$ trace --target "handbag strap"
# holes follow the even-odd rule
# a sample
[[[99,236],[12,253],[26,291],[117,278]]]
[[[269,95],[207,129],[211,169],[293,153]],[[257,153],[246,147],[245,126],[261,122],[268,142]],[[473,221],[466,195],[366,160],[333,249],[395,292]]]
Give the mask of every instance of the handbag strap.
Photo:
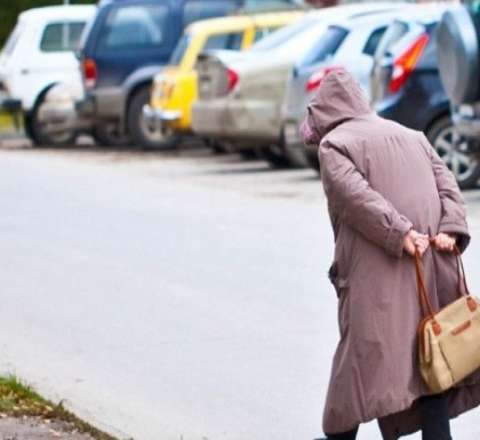
[[[422,258],[417,248],[415,248],[415,265],[417,280],[417,286],[421,305],[424,316],[433,316],[434,312],[426,286],[422,261]],[[454,253],[456,257],[457,272],[458,278],[458,291],[459,297],[464,296],[470,296],[470,292],[466,280],[465,271],[460,250],[455,244]],[[464,290],[462,290],[462,285],[463,283]]]
[[[462,258],[461,257],[461,252],[457,245],[455,245],[454,249],[454,253],[456,257],[457,263],[458,285],[458,291],[460,295],[464,294],[470,296],[470,292],[467,283],[466,278],[465,271]],[[464,293],[462,293],[462,282],[464,289]]]
[[[417,248],[415,250],[415,265],[417,280],[417,287],[420,299],[420,302],[424,316],[433,316],[434,314],[433,309],[426,287],[423,268],[422,261],[420,254]]]

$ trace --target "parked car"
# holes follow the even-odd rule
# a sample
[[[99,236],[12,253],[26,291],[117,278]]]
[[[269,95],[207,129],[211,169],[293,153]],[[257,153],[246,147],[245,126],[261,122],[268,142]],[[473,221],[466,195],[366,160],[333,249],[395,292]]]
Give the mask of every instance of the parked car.
[[[467,148],[467,140],[456,135],[450,113],[450,104],[440,79],[438,67],[436,32],[442,13],[451,6],[445,5],[422,5],[419,13],[413,12],[394,21],[389,28],[377,51],[371,81],[373,105],[380,116],[394,120],[413,129],[423,131],[438,153],[455,175],[460,186],[466,188],[476,183],[480,175],[480,162],[474,157],[464,153],[462,149]]]
[[[10,35],[0,55],[0,108],[11,113],[18,114],[23,118],[26,132],[36,145],[52,145],[72,142],[75,133],[70,132],[53,135],[46,132],[41,116],[41,109],[48,91],[57,84],[67,84],[76,96],[80,98],[82,90],[78,61],[75,56],[74,52],[86,23],[94,16],[96,6],[52,6],[32,9],[19,14],[16,26]]]
[[[315,47],[296,63],[289,76],[281,123],[281,135],[277,148],[282,149],[291,166],[305,167],[309,165],[319,170],[317,151],[305,146],[299,132],[299,127],[305,116],[307,106],[312,98],[326,73],[333,69],[340,67],[346,69],[355,76],[368,95],[370,75],[373,63],[373,56],[381,39],[390,23],[399,13],[398,9],[386,11],[332,22]],[[412,6],[403,5],[402,11]]]
[[[282,148],[277,147],[282,141],[282,104],[284,100],[289,74],[295,63],[302,59],[319,44],[330,21],[402,7],[397,3],[361,3],[322,9],[309,13],[300,22],[295,23],[268,36],[255,45],[241,57],[229,57],[223,52],[215,52],[201,56],[197,67],[199,74],[199,98],[192,109],[192,125],[195,133],[202,137],[228,142],[232,149],[239,151],[251,148],[253,144],[273,165],[285,165],[286,161]]]
[[[459,5],[446,11],[443,16],[437,32],[438,60],[441,79],[451,103],[452,117],[455,129],[450,136],[450,148],[447,152],[446,157],[461,186],[467,187],[476,185],[480,176],[480,55],[479,44],[480,14],[477,5],[466,1],[464,5]]]
[[[158,131],[158,139],[168,146],[172,146],[180,137],[191,133],[191,106],[198,96],[197,85],[197,72],[195,67],[199,53],[204,50],[218,49],[239,50],[245,50],[257,41],[271,32],[300,18],[305,12],[299,11],[280,12],[251,15],[242,15],[204,20],[193,23],[185,31],[183,36],[178,43],[167,66],[154,77],[150,103],[144,107],[144,113],[145,123],[151,126],[151,131]]]
[[[247,7],[257,8],[266,3],[249,0],[124,0],[122,1],[102,1],[95,19],[84,36],[79,56],[81,62],[86,99],[78,105],[80,116],[93,121],[94,127],[93,134],[100,143],[108,145],[126,143],[130,136],[136,144],[156,146],[158,142],[158,133],[150,130],[144,122],[142,114],[144,105],[148,103],[152,78],[169,59],[185,27],[196,20],[226,15]],[[295,4],[294,0],[268,0],[267,6],[279,6],[290,7]]]

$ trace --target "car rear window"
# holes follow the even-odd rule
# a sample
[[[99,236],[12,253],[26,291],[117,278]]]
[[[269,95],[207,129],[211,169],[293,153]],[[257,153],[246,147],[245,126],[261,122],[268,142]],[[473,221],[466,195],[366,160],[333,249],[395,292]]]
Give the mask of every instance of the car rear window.
[[[250,12],[262,11],[266,11],[283,10],[298,7],[292,0],[245,0],[245,4],[244,9]]]
[[[232,32],[229,33],[213,35],[208,38],[204,47],[204,50],[222,49],[235,50],[240,50],[243,38],[243,32]]]
[[[427,45],[418,63],[417,67],[424,69],[438,69],[437,46],[437,35],[438,23],[433,23],[426,26],[426,31],[429,36],[429,40]]]
[[[183,16],[183,23],[184,27],[188,26],[192,22],[204,19],[228,15],[236,10],[238,2],[235,0],[210,0],[208,1],[190,1],[185,4]]]
[[[123,50],[132,50],[155,49],[168,43],[168,36],[169,16],[170,8],[166,5],[162,4],[158,5],[151,4],[147,5],[131,5],[111,8],[106,18],[105,27],[99,38],[98,47],[100,52],[107,52]]]
[[[43,32],[40,44],[40,50],[43,52],[53,52],[72,51],[76,50],[83,30],[85,26],[86,22],[76,22],[62,23],[52,23],[46,26]]]
[[[394,21],[387,29],[383,35],[374,53],[374,58],[376,62],[381,61],[385,55],[389,54],[391,49],[403,36],[407,34],[409,30],[409,26],[405,22],[399,21]]]
[[[329,57],[334,55],[348,34],[348,30],[338,26],[329,26],[318,42],[307,54],[304,58],[301,64],[305,66],[316,64],[323,61]]]

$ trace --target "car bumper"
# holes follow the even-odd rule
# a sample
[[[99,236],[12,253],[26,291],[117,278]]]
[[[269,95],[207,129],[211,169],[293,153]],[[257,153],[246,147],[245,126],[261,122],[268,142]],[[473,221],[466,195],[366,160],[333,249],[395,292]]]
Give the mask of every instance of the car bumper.
[[[143,116],[145,120],[148,123],[153,125],[157,124],[162,125],[160,124],[177,121],[182,117],[182,111],[177,111],[167,110],[151,107],[153,106],[146,104],[143,109]]]
[[[277,109],[274,103],[258,101],[235,101],[227,102],[219,100],[205,101],[195,103],[192,112],[192,125],[194,132],[200,135],[212,138],[216,138],[235,141],[237,140],[241,141],[252,140],[258,141],[262,144],[280,143],[281,139],[281,129],[280,124],[277,120]]]
[[[85,99],[77,104],[77,108],[80,112],[80,114],[88,117],[93,116],[96,118],[106,120],[121,120],[124,118],[125,102],[125,96],[123,90],[117,87],[111,87],[107,88],[103,88],[87,92]]]
[[[1,96],[0,94],[0,111],[11,113],[18,113],[22,111],[22,104],[21,100],[8,97],[9,96]]]

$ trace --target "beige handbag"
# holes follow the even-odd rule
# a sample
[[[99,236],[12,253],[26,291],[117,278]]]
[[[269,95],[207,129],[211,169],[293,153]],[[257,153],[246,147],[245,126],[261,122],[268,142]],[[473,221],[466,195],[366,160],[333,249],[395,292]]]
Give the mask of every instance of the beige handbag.
[[[439,311],[434,313],[425,284],[422,261],[418,251],[415,256],[415,265],[421,306],[425,317],[419,325],[419,343],[420,372],[430,390],[436,394],[445,391],[464,379],[480,367],[480,302],[470,295],[466,282],[464,269],[459,250],[456,247],[455,252],[457,260],[458,284],[458,299]]]

